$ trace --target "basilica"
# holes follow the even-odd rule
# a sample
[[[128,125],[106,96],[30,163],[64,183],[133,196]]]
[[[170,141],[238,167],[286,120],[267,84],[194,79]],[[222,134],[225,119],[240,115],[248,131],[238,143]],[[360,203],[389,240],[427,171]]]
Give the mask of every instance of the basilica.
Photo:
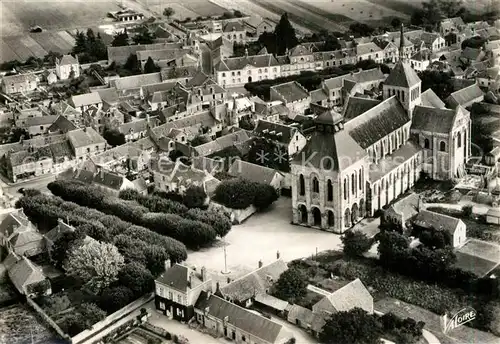
[[[423,173],[436,180],[449,180],[463,176],[465,163],[471,154],[471,122],[469,112],[460,105],[453,109],[447,109],[444,104],[431,89],[421,93],[421,80],[401,53],[399,60],[383,84],[382,101],[358,96],[351,96],[346,100],[342,113],[329,109],[315,118],[315,130],[303,150],[295,156],[291,166],[292,180],[293,223],[342,233],[364,217],[370,216],[411,188]]]

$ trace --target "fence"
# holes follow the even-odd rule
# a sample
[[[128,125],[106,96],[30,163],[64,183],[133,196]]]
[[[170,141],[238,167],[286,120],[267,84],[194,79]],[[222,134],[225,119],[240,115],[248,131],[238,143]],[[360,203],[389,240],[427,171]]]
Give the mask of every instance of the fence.
[[[27,298],[27,302],[35,311],[51,328],[53,328],[60,337],[71,342],[71,337],[64,332],[43,310],[43,309],[34,302],[31,298]]]

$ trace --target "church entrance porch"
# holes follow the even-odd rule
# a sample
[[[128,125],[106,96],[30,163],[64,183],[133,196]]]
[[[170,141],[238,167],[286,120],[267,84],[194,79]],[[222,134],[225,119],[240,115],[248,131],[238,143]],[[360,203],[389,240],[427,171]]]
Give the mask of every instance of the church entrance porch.
[[[302,224],[307,224],[308,222],[308,215],[306,206],[302,204],[298,207],[299,213],[299,223]]]

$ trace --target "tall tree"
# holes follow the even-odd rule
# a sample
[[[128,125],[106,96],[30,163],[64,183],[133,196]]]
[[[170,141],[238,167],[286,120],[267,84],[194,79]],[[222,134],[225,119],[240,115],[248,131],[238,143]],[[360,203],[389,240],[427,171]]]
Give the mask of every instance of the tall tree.
[[[168,7],[163,10],[163,15],[169,19],[175,14],[175,12],[173,8],[172,7]]]
[[[325,343],[361,344],[381,344],[380,336],[382,332],[382,326],[377,320],[374,315],[369,314],[361,308],[355,308],[349,311],[343,311],[334,313],[326,322],[321,331],[319,336],[320,342]]]
[[[124,29],[124,31],[116,33],[113,38],[113,40],[111,44],[114,47],[125,46],[129,45],[129,41],[128,43],[129,37],[126,29]]]
[[[138,61],[137,56],[136,54],[130,54],[125,63],[123,67],[124,68],[129,71],[133,73],[140,73],[140,69]]]
[[[84,32],[82,31],[77,31],[75,39],[75,44],[72,50],[73,55],[74,54],[81,54],[86,52],[87,50],[87,38]]]
[[[111,244],[99,242],[95,240],[88,240],[80,246],[73,248],[69,254],[68,258],[63,267],[68,275],[81,279],[91,291],[98,293],[113,282],[117,280],[119,272],[124,264],[124,259],[115,246]]]
[[[290,268],[281,274],[279,278],[273,286],[273,295],[281,299],[286,300],[292,303],[303,297],[307,294],[307,287],[308,283],[307,276],[303,272],[296,268]]]
[[[133,38],[135,44],[152,44],[154,40],[154,35],[149,30],[147,26],[144,26],[140,27],[137,33]]]
[[[360,256],[371,248],[372,244],[372,240],[366,236],[366,234],[360,231],[348,231],[342,236],[341,240],[343,244],[343,250],[344,254],[348,257],[355,257]]]
[[[276,36],[277,40],[276,44],[277,48],[277,55],[283,55],[289,49],[293,48],[299,44],[299,42],[296,36],[296,33],[288,18],[288,14],[285,12],[281,17],[279,22],[276,26],[274,33]]]
[[[147,60],[145,65],[144,66],[144,72],[145,74],[149,73],[153,73],[158,72],[159,69],[150,56],[149,58],[148,56],[148,60]]]

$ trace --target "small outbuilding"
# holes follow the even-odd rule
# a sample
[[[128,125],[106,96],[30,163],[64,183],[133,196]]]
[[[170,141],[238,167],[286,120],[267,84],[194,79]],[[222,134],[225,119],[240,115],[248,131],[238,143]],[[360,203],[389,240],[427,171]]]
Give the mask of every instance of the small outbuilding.
[[[451,243],[454,248],[461,246],[465,243],[466,239],[466,225],[462,220],[446,215],[426,210],[423,210],[416,216],[413,222],[414,226],[424,229],[447,231],[451,236]]]

